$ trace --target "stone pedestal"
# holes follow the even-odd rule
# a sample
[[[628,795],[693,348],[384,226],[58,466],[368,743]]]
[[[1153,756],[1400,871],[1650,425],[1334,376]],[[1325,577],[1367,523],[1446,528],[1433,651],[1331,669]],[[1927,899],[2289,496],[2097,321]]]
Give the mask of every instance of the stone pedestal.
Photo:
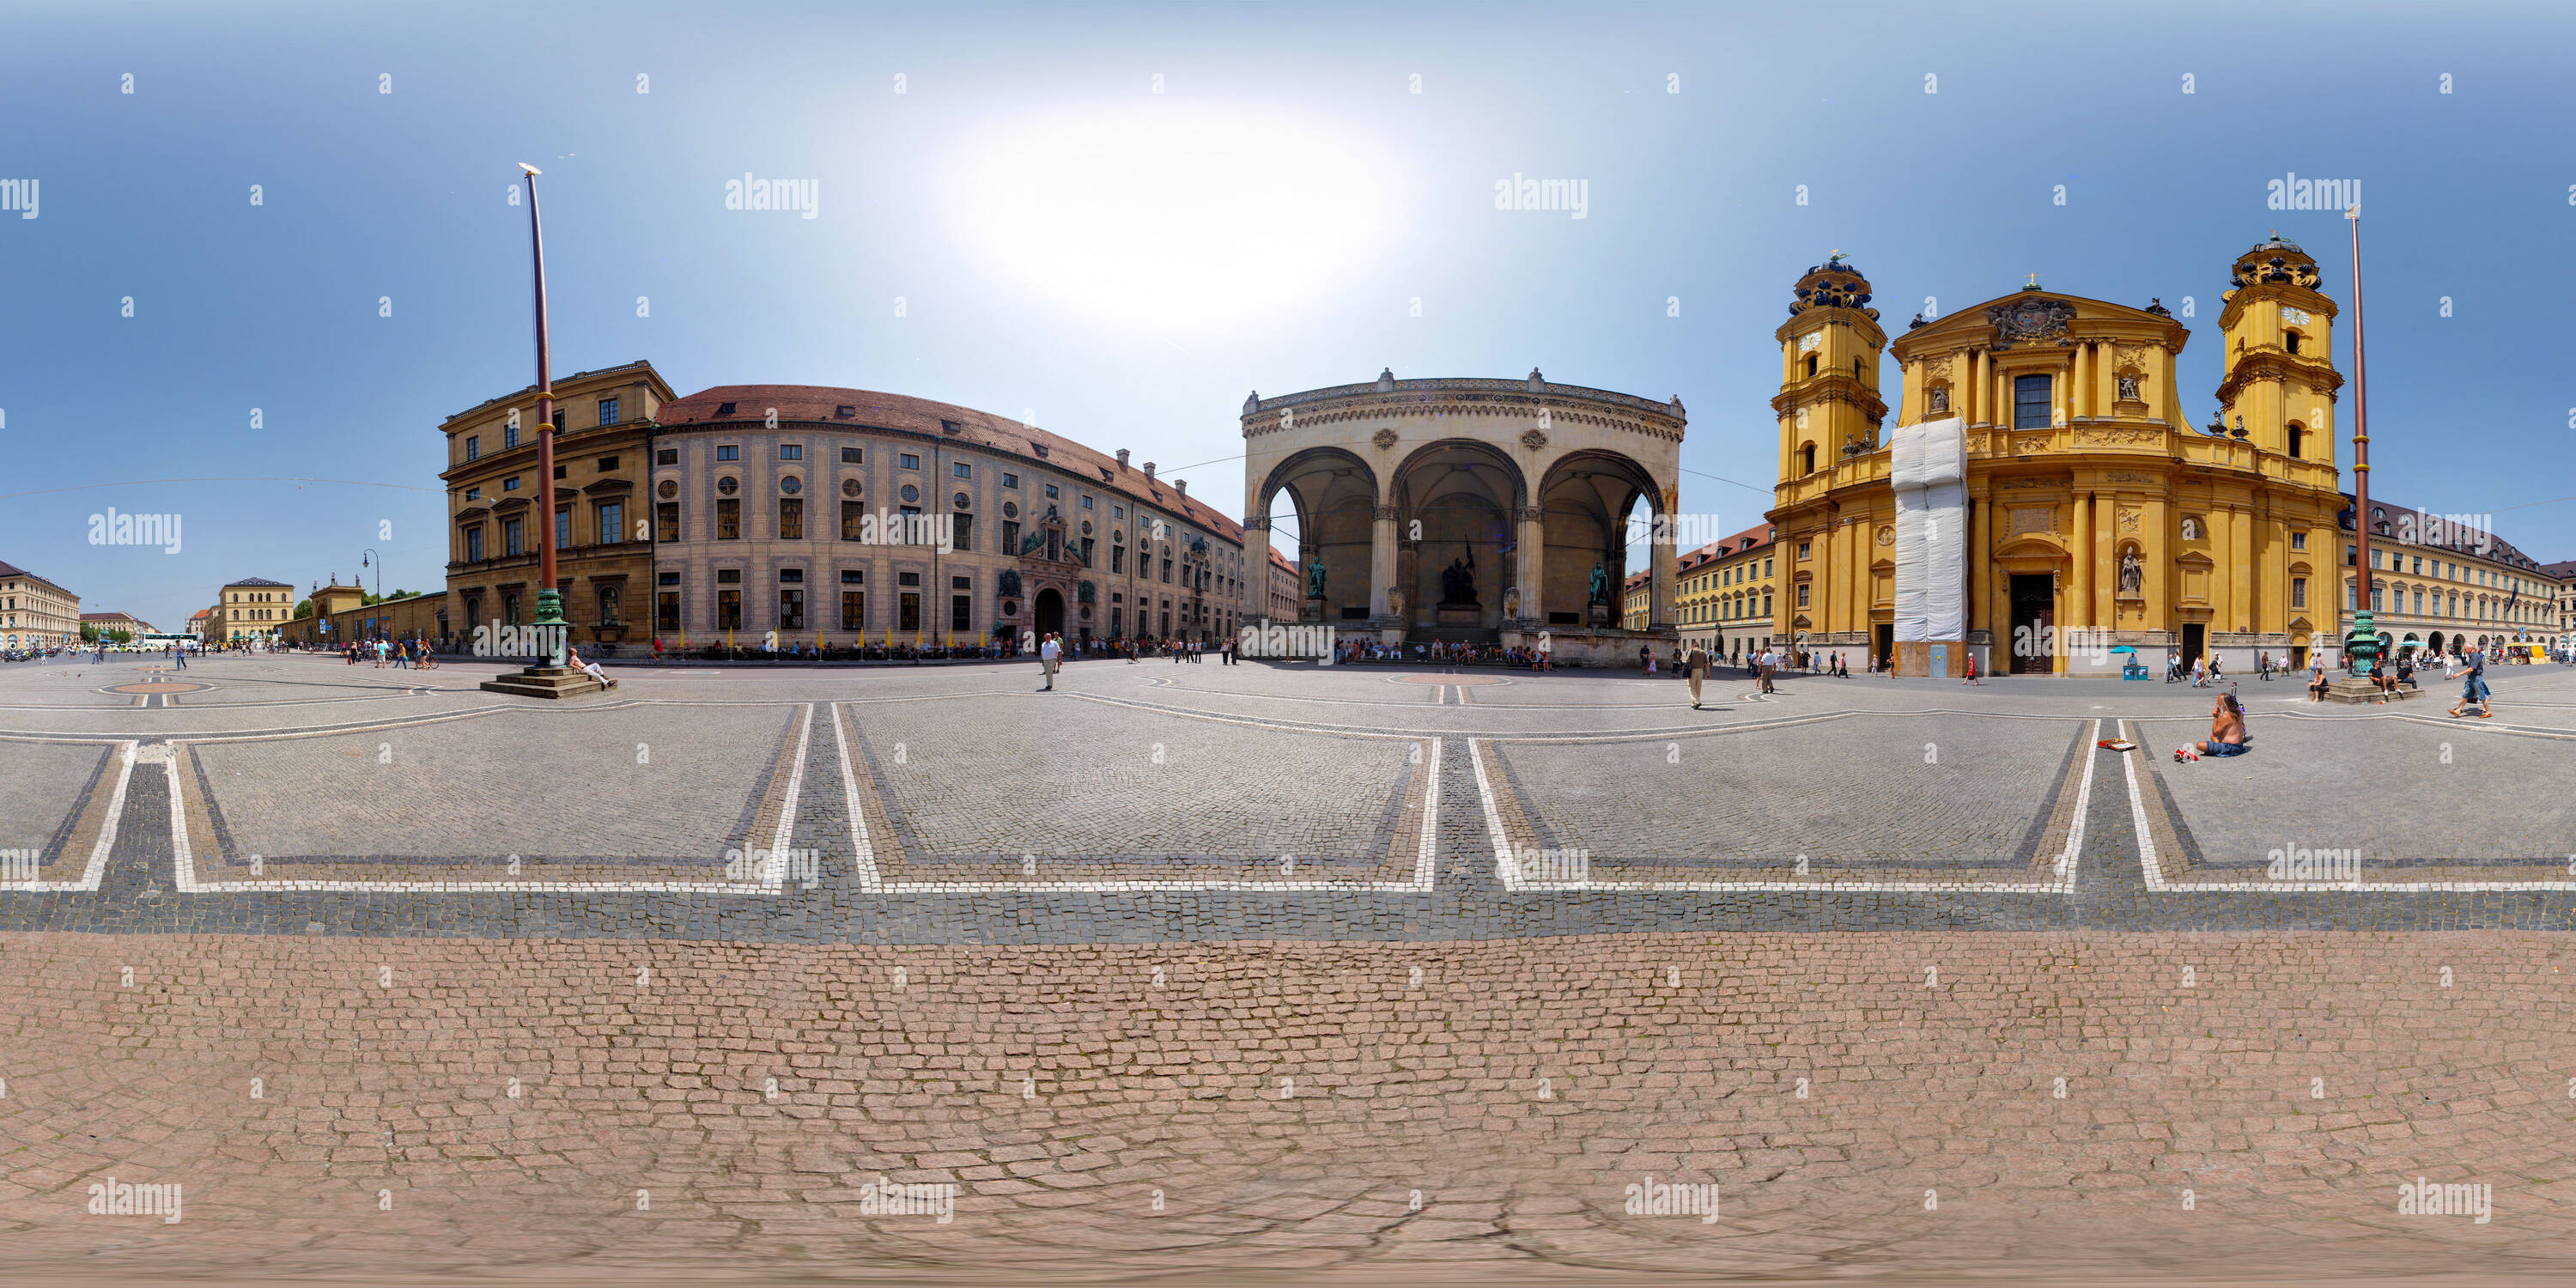
[[[2422,696],[2425,690],[2401,684],[2394,693],[2385,693],[2372,680],[2351,676],[2343,676],[2330,681],[2325,697],[2330,702],[2355,705],[2377,703],[2383,701],[2402,701]]]
[[[1596,602],[1588,605],[1586,624],[1597,629],[1612,626],[1610,605],[1604,603]]]
[[[1320,623],[1325,621],[1326,603],[1322,597],[1308,597],[1303,602],[1299,621],[1307,623]]]
[[[519,672],[502,674],[479,685],[482,690],[531,697],[555,699],[601,692],[604,688],[586,673],[567,667],[533,666]]]
[[[1482,623],[1482,611],[1479,606],[1470,604],[1464,605],[1442,604],[1435,609],[1435,623],[1443,627],[1458,626],[1473,627]]]

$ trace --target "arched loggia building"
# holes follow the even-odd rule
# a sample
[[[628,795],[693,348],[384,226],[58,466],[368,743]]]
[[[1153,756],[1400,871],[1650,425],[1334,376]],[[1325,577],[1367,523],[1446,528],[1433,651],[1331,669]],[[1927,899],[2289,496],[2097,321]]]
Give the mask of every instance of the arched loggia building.
[[[1287,492],[1300,519],[1298,550],[1280,552],[1296,566],[1301,618],[1390,641],[1444,639],[1536,646],[1545,632],[1557,662],[1633,662],[1642,641],[1674,641],[1675,550],[1667,521],[1655,525],[1644,630],[1622,629],[1629,517],[1642,498],[1658,520],[1669,520],[1677,503],[1678,454],[1686,423],[1682,404],[1547,381],[1535,370],[1524,380],[1463,378],[1398,380],[1384,371],[1376,381],[1245,401],[1247,567],[1268,562],[1274,500]],[[1267,617],[1267,604],[1246,602],[1246,619]]]

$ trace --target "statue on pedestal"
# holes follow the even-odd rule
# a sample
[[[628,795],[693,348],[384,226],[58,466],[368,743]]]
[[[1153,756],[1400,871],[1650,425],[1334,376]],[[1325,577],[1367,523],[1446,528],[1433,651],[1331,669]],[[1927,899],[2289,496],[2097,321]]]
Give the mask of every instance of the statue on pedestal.
[[[1441,574],[1443,593],[1442,604],[1472,606],[1478,604],[1473,575],[1474,564],[1472,546],[1465,550],[1462,559],[1455,559]]]
[[[1603,564],[1597,561],[1589,576],[1589,603],[1604,604],[1609,603],[1609,577]]]
[[[1306,569],[1307,597],[1319,599],[1324,596],[1327,577],[1326,569],[1318,554],[1313,556]]]

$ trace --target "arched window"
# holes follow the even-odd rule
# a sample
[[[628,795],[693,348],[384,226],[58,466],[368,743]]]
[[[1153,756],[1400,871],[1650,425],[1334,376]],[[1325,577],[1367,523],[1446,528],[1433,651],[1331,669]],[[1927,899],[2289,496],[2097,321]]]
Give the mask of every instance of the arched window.
[[[1811,354],[1805,360],[1805,373],[1808,378],[1812,378],[1818,374],[1818,357]]]
[[[1856,357],[1853,361],[1853,374],[1856,379],[1862,377],[1863,373],[1863,363],[1862,359]]]
[[[2292,355],[2299,355],[2302,350],[2303,336],[2295,330],[2285,332],[2285,343],[2286,351]]]
[[[1799,450],[1800,472],[1801,476],[1813,473],[1817,467],[1817,450],[1815,445],[1811,442],[1801,446]]]
[[[2306,430],[2299,422],[2293,421],[2286,425],[2287,454],[2294,458],[2304,458],[2304,440],[2306,436]]]

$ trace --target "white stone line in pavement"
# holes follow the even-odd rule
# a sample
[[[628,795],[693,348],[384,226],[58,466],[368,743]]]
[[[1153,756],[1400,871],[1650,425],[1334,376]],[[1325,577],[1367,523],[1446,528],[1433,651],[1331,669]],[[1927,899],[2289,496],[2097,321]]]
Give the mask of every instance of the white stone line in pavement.
[[[1491,784],[1483,765],[1483,739],[1469,739],[1469,750],[1495,851],[1497,878],[1508,892],[1649,892],[1704,893],[1802,891],[1958,893],[2072,893],[2094,766],[2091,743],[2099,738],[2101,722],[2094,720],[2088,737],[2086,764],[2067,845],[2053,865],[2054,879],[2046,881],[1894,881],[1866,879],[1655,881],[1600,880],[1530,881],[1524,879],[1509,839],[1503,829]]]
[[[807,702],[773,841],[760,880],[748,882],[635,881],[518,881],[502,880],[386,881],[323,879],[265,879],[241,881],[199,881],[194,872],[177,761],[177,742],[156,744],[165,762],[170,792],[171,846],[175,865],[174,888],[183,893],[226,893],[260,891],[325,891],[407,893],[453,893],[489,891],[678,893],[683,892],[780,895],[785,877],[783,858],[795,823],[814,710]]]
[[[1444,741],[1438,737],[1410,739],[1429,743],[1428,784],[1413,876],[1408,881],[1303,880],[1275,881],[1154,879],[1035,881],[884,881],[864,823],[853,761],[836,712],[833,716],[857,873],[862,891],[877,894],[944,893],[1100,893],[1205,891],[1429,893],[1436,881],[1437,831]]]
[[[2153,753],[2142,743],[2137,753],[2124,754],[2133,821],[2140,850],[2143,875],[2150,891],[2210,891],[2307,893],[2330,892],[2363,893],[2405,893],[2544,890],[2576,890],[2576,880],[2512,881],[2327,882],[2262,879],[2171,881],[2161,876],[2136,768],[2129,756]],[[2408,718],[2392,714],[2366,718]],[[2119,725],[2125,738],[2126,720]],[[2570,856],[2571,866],[2576,866],[2576,856]]]
[[[98,837],[81,876],[69,881],[26,880],[22,881],[0,881],[0,891],[95,891],[100,888],[108,857],[117,838],[139,744],[135,741],[98,739],[103,742],[114,742],[120,763],[117,778]]]

